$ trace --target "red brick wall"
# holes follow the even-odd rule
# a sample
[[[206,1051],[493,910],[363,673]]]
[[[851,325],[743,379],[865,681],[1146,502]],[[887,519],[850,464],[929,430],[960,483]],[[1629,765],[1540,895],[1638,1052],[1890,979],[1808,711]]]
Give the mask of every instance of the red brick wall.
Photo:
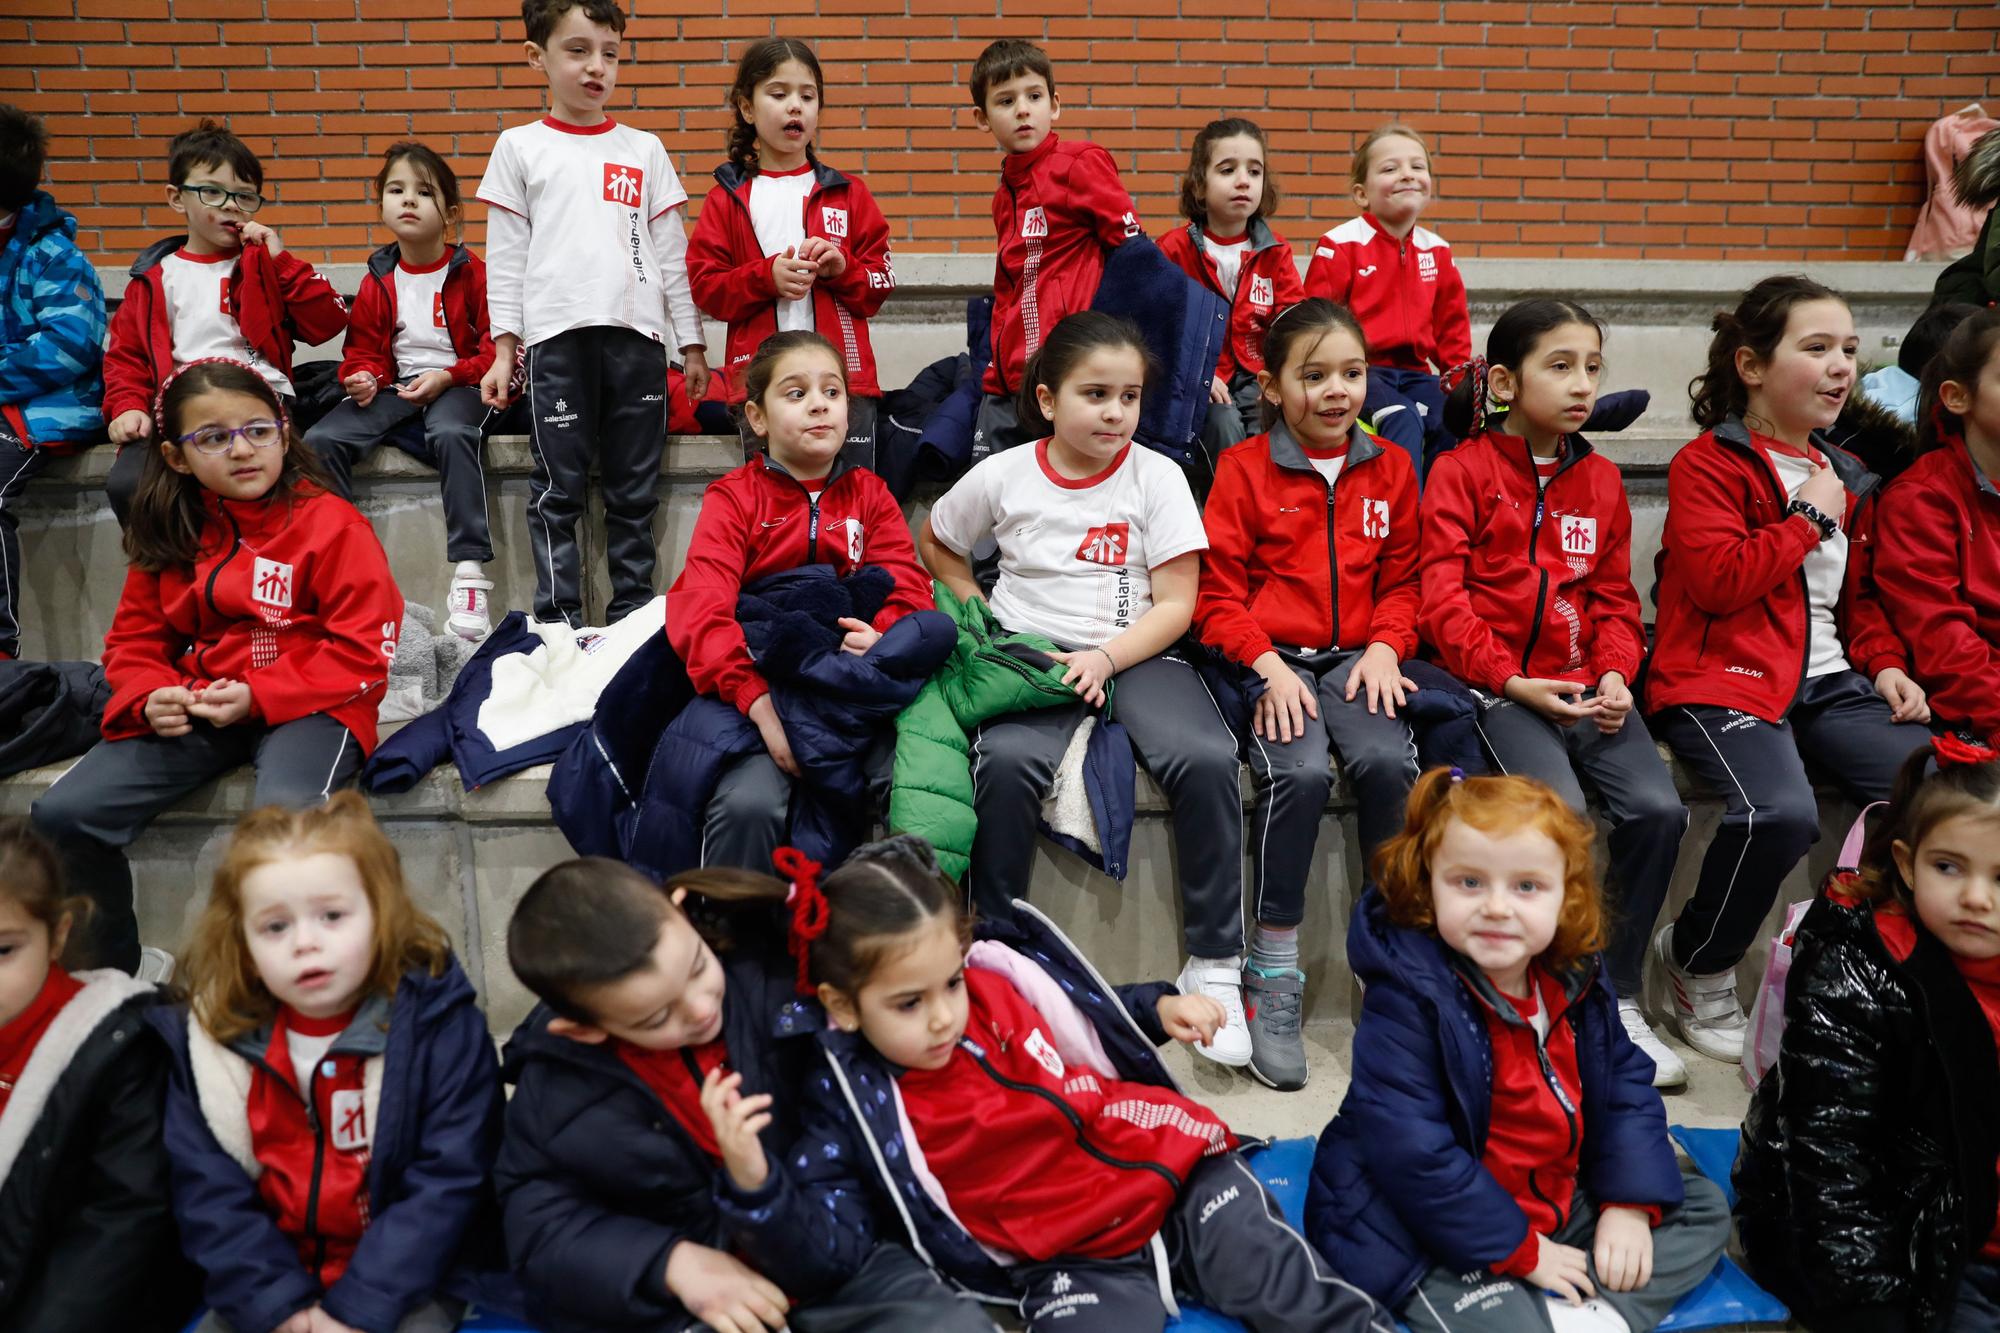
[[[830,162],[866,173],[904,250],[988,250],[996,148],[973,124],[963,80],[983,43],[1001,35],[1033,38],[1050,48],[1065,103],[1062,130],[1096,139],[1116,155],[1151,231],[1169,226],[1188,140],[1213,115],[1247,113],[1265,125],[1288,200],[1276,222],[1298,243],[1351,214],[1344,181],[1354,138],[1392,115],[1431,132],[1442,194],[1427,217],[1467,254],[1667,258],[1898,259],[1925,187],[1919,144],[1929,122],[1984,94],[2000,108],[2000,7],[1986,0],[1827,0],[1820,3],[1531,3],[1440,0],[1021,0],[1003,17],[963,17],[965,0],[721,0],[722,17],[680,17],[689,6],[637,0],[613,112],[662,135],[697,199],[723,149],[723,94],[745,41],[776,30],[815,42],[830,84],[821,140]],[[162,200],[165,140],[197,115],[225,116],[262,157],[276,202],[266,216],[302,254],[348,261],[386,239],[364,189],[383,147],[413,133],[452,155],[470,193],[497,130],[538,112],[544,90],[523,61],[516,0],[7,0],[0,7],[0,98],[44,113],[54,134],[53,189],[83,221],[83,242],[114,263],[175,225]],[[484,231],[475,203],[468,239]]]

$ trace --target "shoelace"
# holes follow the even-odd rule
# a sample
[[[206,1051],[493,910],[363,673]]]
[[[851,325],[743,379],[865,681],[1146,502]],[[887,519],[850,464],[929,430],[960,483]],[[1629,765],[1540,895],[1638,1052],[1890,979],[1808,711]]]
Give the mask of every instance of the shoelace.
[[[1297,1035],[1301,1020],[1301,996],[1295,993],[1283,992],[1274,992],[1263,995],[1259,1004],[1252,1009],[1253,1014],[1262,1015],[1262,1021],[1275,1035],[1286,1036]]]

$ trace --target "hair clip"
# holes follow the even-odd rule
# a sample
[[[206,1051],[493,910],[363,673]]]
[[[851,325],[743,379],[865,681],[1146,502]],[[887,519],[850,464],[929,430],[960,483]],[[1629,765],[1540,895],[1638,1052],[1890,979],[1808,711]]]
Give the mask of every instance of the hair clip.
[[[1448,774],[1451,782],[1454,784],[1462,783],[1467,776],[1461,767],[1455,765],[1448,768]]]
[[[811,942],[823,934],[829,922],[829,909],[817,882],[822,866],[792,846],[778,848],[773,856],[773,867],[790,882],[785,901],[790,917],[788,947],[797,960],[796,990],[807,997],[815,993],[809,977],[809,953]]]
[[[1949,733],[1931,738],[1935,766],[1939,769],[1978,765],[2000,761],[2000,751],[1985,745],[1968,741],[1956,734]]]

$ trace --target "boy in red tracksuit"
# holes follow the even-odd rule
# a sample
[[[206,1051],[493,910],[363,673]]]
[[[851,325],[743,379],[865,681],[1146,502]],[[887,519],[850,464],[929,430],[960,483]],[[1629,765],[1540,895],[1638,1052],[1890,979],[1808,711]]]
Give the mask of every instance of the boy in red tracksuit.
[[[1090,308],[1104,271],[1104,252],[1144,233],[1109,152],[1086,141],[1064,142],[1052,131],[1061,111],[1048,54],[1029,42],[1007,39],[990,43],[975,63],[970,80],[975,122],[992,134],[1006,156],[992,206],[998,248],[991,322],[992,356],[981,385],[984,394],[975,425],[971,462],[1030,439],[1012,405],[1028,361],[1061,318]]]
[[[105,389],[103,409],[111,441],[121,447],[105,486],[121,525],[126,521],[146,450],[123,447],[153,436],[152,404],[161,385],[176,368],[205,357],[227,357],[253,365],[285,402],[296,396],[290,376],[294,341],[317,345],[338,338],[348,326],[347,308],[337,291],[314,267],[285,250],[276,232],[253,219],[263,204],[261,163],[242,141],[216,122],[204,120],[170,142],[168,205],[188,218],[188,234],[151,245],[134,262],[125,296],[112,320],[104,360]]]

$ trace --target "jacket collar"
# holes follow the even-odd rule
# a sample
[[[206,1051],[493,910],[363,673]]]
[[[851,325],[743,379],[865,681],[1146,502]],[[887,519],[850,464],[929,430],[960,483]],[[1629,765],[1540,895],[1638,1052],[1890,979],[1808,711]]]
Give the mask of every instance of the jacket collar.
[[[1263,216],[1259,215],[1252,218],[1247,229],[1247,237],[1249,241],[1249,253],[1253,255],[1281,244]],[[1197,221],[1191,221],[1186,224],[1186,229],[1194,243],[1197,254],[1201,254],[1203,242],[1207,234],[1201,223]]]
[[[804,483],[793,477],[783,465],[777,462],[765,447],[758,456],[763,472],[776,476],[804,488]],[[844,456],[837,456],[831,468],[822,482],[821,491],[823,495],[840,478],[856,466]]]
[[[141,251],[131,266],[129,272],[130,277],[138,278],[157,268],[163,260],[177,251],[186,243],[187,235],[183,233],[156,241]]]
[[[32,1054],[0,1117],[0,1181],[5,1181],[63,1077],[88,1040],[132,1000],[155,993],[155,987],[113,970],[77,973],[84,986],[52,1020]]]
[[[741,197],[747,194],[748,185],[754,180],[755,176],[732,161],[723,163],[714,170],[713,176],[731,195]],[[815,158],[811,163],[815,194],[819,192],[848,184],[848,177]]]
[[[392,242],[371,253],[367,262],[367,272],[375,278],[386,278],[394,271],[400,258],[400,247],[398,243]],[[470,261],[470,253],[462,243],[454,243],[448,247],[445,267],[447,274]]]
[[[1315,472],[1310,459],[1281,416],[1272,425],[1268,432],[1270,453],[1274,463],[1286,469],[1303,472]],[[1346,466],[1351,468],[1376,457],[1383,452],[1378,438],[1358,421],[1351,430]]]
[[[59,206],[48,192],[37,189],[16,213],[13,238],[24,245],[31,245],[47,231],[61,229],[73,238],[76,231],[76,222],[73,216]]]
[[[1008,153],[1003,160],[1003,180],[1009,184],[1019,184],[1030,176],[1053,152],[1059,140],[1059,134],[1052,128],[1040,144],[1028,153]]]
[[[1882,479],[1870,471],[1860,460],[1834,444],[1824,433],[1816,430],[1810,436],[1810,443],[1825,455],[1830,466],[1848,491],[1858,499],[1868,496],[1882,484]],[[1738,415],[1732,414],[1712,430],[1715,439],[1764,462],[1760,452],[1755,446],[1750,432]]]
[[[1496,424],[1489,423],[1483,435],[1489,446],[1510,462],[1519,462],[1533,475],[1535,463],[1525,437],[1503,430]],[[1575,467],[1586,457],[1596,452],[1594,446],[1582,433],[1571,432],[1564,437],[1565,448],[1556,475],[1560,476]]]
[[[1950,449],[1959,464],[1973,480],[1976,489],[1987,496],[2000,497],[2000,489],[1996,489],[1994,480],[1986,475],[1973,458],[1963,436],[1946,436],[1941,446]]]
[[[365,1058],[381,1055],[386,1051],[393,1000],[378,994],[371,994],[358,1008],[346,1027],[333,1041],[328,1054],[356,1055]],[[268,1020],[253,1031],[240,1035],[227,1043],[227,1049],[254,1064],[262,1063],[271,1043],[275,1020]],[[399,987],[399,992],[410,983],[406,977]]]

